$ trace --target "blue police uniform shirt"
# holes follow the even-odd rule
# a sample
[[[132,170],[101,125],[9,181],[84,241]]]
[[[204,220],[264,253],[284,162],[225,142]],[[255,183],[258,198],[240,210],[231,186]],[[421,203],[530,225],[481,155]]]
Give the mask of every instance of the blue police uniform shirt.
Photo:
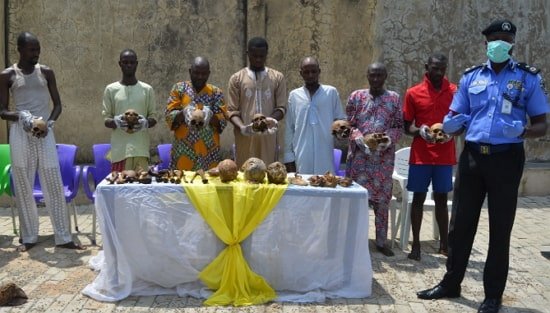
[[[465,73],[460,81],[459,87],[450,106],[450,110],[461,113],[470,115],[471,119],[466,126],[465,141],[492,144],[521,143],[523,138],[508,138],[503,135],[502,125],[498,122],[501,118],[508,123],[517,120],[522,121],[523,125],[527,125],[527,115],[531,117],[544,114],[549,112],[548,100],[544,90],[541,76],[520,68],[515,60],[511,60],[497,75],[492,69],[489,61],[481,66]]]

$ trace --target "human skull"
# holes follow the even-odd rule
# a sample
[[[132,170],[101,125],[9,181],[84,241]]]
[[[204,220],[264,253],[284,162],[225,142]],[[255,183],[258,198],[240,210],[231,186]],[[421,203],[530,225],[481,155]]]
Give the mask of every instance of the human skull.
[[[260,113],[256,113],[253,117],[252,123],[252,127],[253,131],[258,132],[263,132],[267,130],[268,128],[266,117],[262,114]]]
[[[241,168],[244,173],[244,177],[247,181],[255,183],[261,183],[264,181],[267,169],[265,164],[262,160],[258,158],[252,157],[245,161]]]
[[[198,128],[202,128],[205,124],[205,115],[202,109],[196,108],[191,114],[190,125],[193,127]]]
[[[131,132],[133,131],[134,126],[138,124],[139,116],[138,112],[133,109],[129,109],[125,111],[123,118],[123,120],[127,123],[128,127],[128,131]]]
[[[32,122],[33,126],[32,127],[32,134],[37,137],[43,137],[47,130],[47,124],[43,119],[39,118],[35,118]]]
[[[435,123],[430,127],[430,131],[433,137],[437,143],[443,142],[448,139],[448,135],[443,131],[443,124],[441,123]]]
[[[338,139],[346,139],[350,136],[351,132],[351,127],[348,121],[342,120],[337,120],[332,123],[332,135],[336,137]]]
[[[277,161],[272,163],[268,165],[267,170],[267,175],[269,183],[278,184],[283,184],[286,182],[287,174],[286,168],[284,164],[280,162]]]
[[[370,150],[376,150],[376,149],[378,146],[378,140],[376,132],[371,134],[365,134],[363,138],[364,141]]]
[[[227,182],[232,181],[236,179],[238,175],[238,169],[237,165],[233,160],[229,159],[225,159],[218,164],[217,168],[218,168],[220,180],[223,182]]]

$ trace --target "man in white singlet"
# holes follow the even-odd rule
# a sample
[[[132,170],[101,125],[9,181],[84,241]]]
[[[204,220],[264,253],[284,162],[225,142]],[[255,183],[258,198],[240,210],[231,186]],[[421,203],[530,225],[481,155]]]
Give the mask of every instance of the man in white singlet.
[[[0,118],[11,122],[9,141],[12,164],[11,168],[20,223],[20,244],[18,251],[26,251],[36,245],[38,239],[39,221],[36,203],[33,196],[33,186],[37,170],[44,194],[44,198],[50,215],[55,235],[55,244],[59,247],[71,249],[85,249],[73,241],[63,187],[53,131],[53,125],[61,113],[62,108],[53,70],[46,66],[38,64],[40,52],[40,44],[36,36],[28,32],[22,32],[17,39],[17,47],[19,54],[19,62],[0,72]],[[11,92],[15,103],[15,111],[9,111],[9,92]],[[36,131],[40,118],[47,126],[43,130]],[[51,112],[49,103],[50,97],[53,103],[53,108]]]

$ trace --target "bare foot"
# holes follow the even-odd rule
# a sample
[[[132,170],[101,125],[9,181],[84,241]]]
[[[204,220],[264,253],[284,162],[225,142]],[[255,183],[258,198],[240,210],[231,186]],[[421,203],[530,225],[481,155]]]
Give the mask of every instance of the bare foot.
[[[446,256],[448,256],[448,249],[445,247],[441,247],[441,245],[438,251],[439,254]]]
[[[86,247],[80,246],[82,245],[77,244],[73,241],[72,241],[65,244],[55,246],[58,247],[68,249],[82,250],[86,250]]]
[[[413,260],[420,261],[421,259],[420,245],[415,245],[413,244],[411,251],[408,256],[408,258]]]
[[[392,250],[386,246],[376,246],[377,251],[378,251],[384,255],[388,257],[394,256],[394,254]]]
[[[19,252],[25,252],[29,250],[35,246],[37,244],[35,243],[24,243],[20,245],[15,249]]]

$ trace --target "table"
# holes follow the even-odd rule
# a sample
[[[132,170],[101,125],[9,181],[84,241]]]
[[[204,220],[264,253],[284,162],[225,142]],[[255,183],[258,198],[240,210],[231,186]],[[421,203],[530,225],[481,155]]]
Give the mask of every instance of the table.
[[[84,288],[83,293],[99,301],[117,301],[132,295],[159,295],[174,294],[206,299],[211,293],[198,278],[198,273],[216,257],[225,246],[216,236],[190,202],[182,186],[168,183],[110,185],[104,181],[97,186],[95,204],[103,240],[103,250],[89,261],[92,268],[100,271],[95,280]],[[371,295],[372,271],[368,243],[369,216],[368,211],[368,191],[355,183],[352,187],[325,188],[290,185],[277,205],[258,228],[241,244],[244,255],[251,268],[265,279],[277,292],[277,301],[310,302],[323,302],[327,298],[362,298]]]

